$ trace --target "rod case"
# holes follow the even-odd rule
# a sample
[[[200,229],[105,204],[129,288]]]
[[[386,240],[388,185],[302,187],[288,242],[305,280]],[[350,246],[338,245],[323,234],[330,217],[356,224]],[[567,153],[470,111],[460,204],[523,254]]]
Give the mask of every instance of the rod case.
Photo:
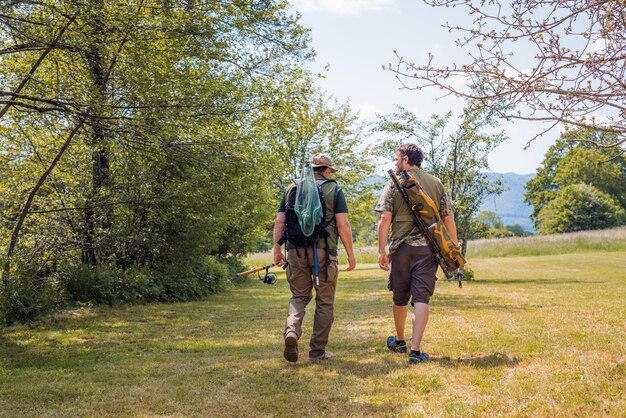
[[[447,280],[458,280],[460,288],[462,285],[463,274],[460,268],[467,263],[461,252],[461,247],[453,242],[439,215],[438,207],[432,199],[426,194],[416,178],[411,176],[405,171],[401,171],[402,184],[392,169],[388,172],[396,188],[401,194],[405,202],[411,210],[412,215],[420,231],[424,236],[436,261],[444,273]]]

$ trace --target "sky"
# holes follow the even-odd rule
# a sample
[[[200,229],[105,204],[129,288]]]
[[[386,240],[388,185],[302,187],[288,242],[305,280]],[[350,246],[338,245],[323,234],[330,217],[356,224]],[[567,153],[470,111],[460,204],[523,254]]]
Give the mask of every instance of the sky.
[[[317,54],[315,61],[307,65],[311,70],[325,75],[318,83],[321,88],[341,101],[348,101],[364,120],[374,120],[377,114],[393,113],[395,104],[402,105],[426,121],[433,114],[442,114],[452,109],[456,121],[464,105],[463,99],[452,97],[441,98],[442,93],[439,89],[415,90],[403,89],[393,73],[383,70],[382,66],[398,62],[393,50],[410,61],[424,63],[430,51],[435,55],[435,62],[443,66],[455,62],[466,62],[467,51],[454,46],[458,36],[441,26],[446,22],[470,26],[471,18],[458,9],[427,6],[422,0],[292,0],[293,8],[302,14],[301,23],[312,30],[312,45]],[[535,140],[527,150],[523,149],[527,142],[542,129],[543,125],[533,122],[511,122],[503,121],[500,128],[505,131],[509,138],[488,156],[491,171],[502,173],[512,172],[520,174],[534,173],[540,165],[547,150],[560,134],[554,130]]]

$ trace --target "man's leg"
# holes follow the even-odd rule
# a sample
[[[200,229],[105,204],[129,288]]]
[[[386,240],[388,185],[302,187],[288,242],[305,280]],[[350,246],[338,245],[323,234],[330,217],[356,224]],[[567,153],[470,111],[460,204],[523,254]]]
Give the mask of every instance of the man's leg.
[[[399,306],[393,303],[392,308],[395,326],[396,332],[396,336],[397,340],[405,340],[405,326],[407,314],[408,310],[406,305],[404,306]]]
[[[402,353],[406,353],[405,332],[405,325],[408,312],[407,306],[409,301],[410,293],[410,264],[412,247],[402,243],[390,257],[390,265],[389,288],[393,293],[393,299],[392,310],[396,332],[396,335],[388,337],[387,342],[387,346],[392,352]]]
[[[309,359],[315,359],[325,355],[326,351],[326,347],[334,318],[334,303],[338,273],[337,260],[336,256],[329,256],[329,264],[327,270],[324,265],[327,255],[325,249],[318,249],[318,260],[324,260],[319,262],[319,284],[316,288],[316,308],[315,312],[313,332],[311,337]],[[312,248],[310,254],[312,259]]]
[[[413,301],[412,335],[411,352],[409,356],[409,364],[416,364],[429,359],[428,355],[421,352],[420,348],[425,329],[429,318],[429,301],[434,292],[436,276],[436,272],[438,267],[428,247],[416,247],[415,252],[415,256],[411,269],[411,294]]]
[[[284,356],[288,361],[295,362],[298,358],[298,351],[297,342],[302,334],[302,322],[305,314],[305,310],[312,297],[312,288],[311,271],[304,254],[305,249],[299,249],[298,252],[295,250],[289,250],[288,258],[289,262],[286,273],[292,296],[289,302],[288,313],[285,325],[284,333],[285,345]],[[302,257],[297,257],[299,252]]]
[[[425,303],[414,303],[412,323],[412,338],[411,351],[420,351],[420,347],[423,335],[428,321],[429,313],[429,305]]]

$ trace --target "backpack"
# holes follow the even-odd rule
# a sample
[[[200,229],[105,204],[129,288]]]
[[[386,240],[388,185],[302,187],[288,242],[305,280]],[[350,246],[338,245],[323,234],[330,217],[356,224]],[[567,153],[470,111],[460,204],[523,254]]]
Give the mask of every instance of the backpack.
[[[302,247],[311,247],[321,238],[325,238],[329,235],[325,228],[332,220],[326,223],[326,205],[322,186],[327,183],[332,182],[337,183],[332,179],[315,180],[317,192],[321,206],[321,219],[315,223],[311,234],[308,236],[304,233],[296,209],[296,198],[299,186],[300,188],[303,181],[297,181],[294,186],[289,189],[285,201],[285,224],[284,235],[278,243],[281,245],[287,241],[297,248]]]

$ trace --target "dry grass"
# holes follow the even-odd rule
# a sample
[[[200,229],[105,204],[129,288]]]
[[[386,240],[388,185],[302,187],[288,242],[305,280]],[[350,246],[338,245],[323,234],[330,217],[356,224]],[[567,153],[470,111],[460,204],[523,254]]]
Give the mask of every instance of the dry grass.
[[[410,368],[405,356],[389,353],[383,343],[392,330],[385,274],[370,264],[350,273],[342,272],[337,296],[336,317],[329,348],[338,357],[326,363],[315,365],[302,361],[292,365],[283,359],[281,335],[289,293],[282,271],[274,287],[255,282],[203,302],[179,304],[86,309],[61,314],[35,326],[8,327],[0,336],[0,416],[457,416],[625,416],[626,406],[626,338],[624,301],[626,297],[625,253],[623,252],[475,260],[472,265],[478,279],[459,290],[453,283],[439,283],[432,305],[432,314],[423,345],[434,361]],[[307,313],[301,347],[305,351],[313,317]]]
[[[484,239],[468,241],[468,259],[528,256],[535,256],[593,252],[626,252],[626,226],[611,229],[536,236],[493,239]],[[358,263],[377,264],[377,246],[366,247],[355,248],[355,253]],[[250,255],[246,260],[251,265],[259,266],[272,263],[272,255],[269,251]],[[344,251],[340,251],[340,261],[346,262]]]
[[[614,229],[575,232],[541,236],[518,237],[498,239],[485,239],[470,241],[468,248],[468,258],[485,258],[519,256],[547,255],[596,251],[626,251],[626,227],[619,227]]]

